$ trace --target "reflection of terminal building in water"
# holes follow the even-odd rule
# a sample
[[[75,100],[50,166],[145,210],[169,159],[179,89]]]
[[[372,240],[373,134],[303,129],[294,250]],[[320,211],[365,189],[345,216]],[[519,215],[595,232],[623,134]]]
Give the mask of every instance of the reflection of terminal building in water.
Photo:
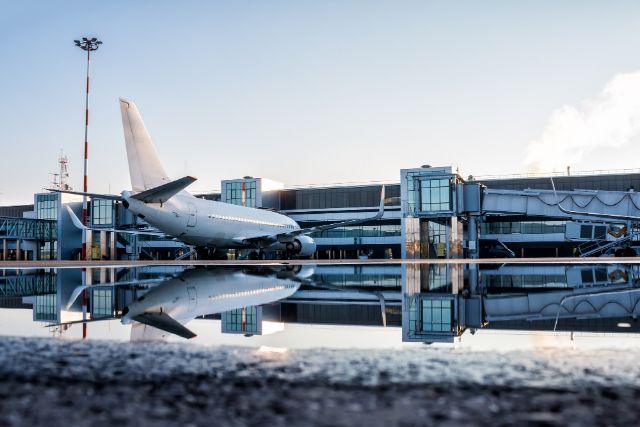
[[[431,258],[537,256],[585,256],[612,255],[624,245],[639,246],[637,221],[621,220],[606,220],[566,213],[558,209],[549,177],[515,177],[500,179],[464,178],[449,167],[422,167],[399,171],[400,182],[387,184],[384,217],[369,223],[318,232],[312,235],[318,248],[314,258]],[[381,186],[377,184],[290,188],[262,178],[246,177],[242,179],[221,181],[221,192],[204,193],[197,196],[228,203],[276,210],[285,213],[305,228],[333,221],[369,217],[376,212]],[[81,205],[79,200],[53,193],[35,194],[33,205],[0,207],[0,259],[77,259],[80,253],[82,234],[72,223],[67,206],[80,216]],[[94,259],[172,259],[188,253],[190,249],[179,241],[152,236],[134,235],[107,231],[111,229],[129,229],[144,226],[144,221],[134,216],[117,201],[92,198],[89,205],[88,226],[105,230],[88,232],[89,256]],[[640,195],[633,190],[640,188],[640,173],[612,173],[599,175],[587,174],[555,177],[559,201],[568,210],[640,217]]]
[[[180,269],[161,267],[149,267],[132,270],[102,269],[42,271],[0,275],[0,295],[3,308],[33,307],[33,320],[54,324],[82,321],[84,309],[90,321],[113,318],[138,324],[138,339],[166,337],[168,332],[188,337],[190,331],[183,326],[195,318],[220,319],[222,333],[257,335],[263,334],[263,322],[402,327],[402,340],[407,341],[432,342],[452,342],[466,331],[480,328],[537,331],[640,332],[636,319],[640,306],[640,265],[483,265],[479,268],[457,264],[320,266],[306,270],[261,268],[253,269]],[[81,290],[86,290],[86,301],[82,297]],[[150,314],[163,312],[167,317]]]
[[[197,317],[221,319],[221,332],[249,335],[261,335],[263,331],[262,322],[344,324],[382,326],[400,326],[401,285],[400,266],[323,266],[298,269],[244,268],[198,268],[185,270],[165,267],[147,267],[135,269],[63,269],[56,271],[39,271],[1,276],[0,289],[2,296],[21,298],[20,307],[33,307],[33,320],[52,324],[81,322],[85,309],[87,321],[132,318],[134,324],[150,320],[134,317],[136,307],[153,312],[164,312],[182,325]],[[160,323],[147,325],[159,329],[168,325]],[[153,338],[147,329],[143,338]],[[86,293],[84,308],[82,294],[83,289]],[[67,327],[55,329],[62,333]]]

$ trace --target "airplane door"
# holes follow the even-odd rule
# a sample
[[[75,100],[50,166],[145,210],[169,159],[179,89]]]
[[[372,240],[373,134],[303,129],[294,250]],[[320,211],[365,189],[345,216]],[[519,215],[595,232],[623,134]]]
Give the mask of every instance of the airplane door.
[[[194,204],[189,203],[188,207],[189,211],[189,213],[187,225],[189,227],[195,227],[197,222],[197,210]]]
[[[197,292],[195,287],[187,287],[188,300],[189,308],[190,310],[194,309],[197,304]]]

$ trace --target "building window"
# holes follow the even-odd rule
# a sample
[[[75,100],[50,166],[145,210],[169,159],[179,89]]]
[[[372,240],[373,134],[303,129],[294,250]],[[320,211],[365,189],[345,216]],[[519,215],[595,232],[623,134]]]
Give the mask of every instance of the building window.
[[[428,223],[429,231],[428,229],[429,251],[429,256],[435,258],[445,258],[447,255],[446,251],[447,241],[447,226],[442,223],[434,221],[429,221]]]
[[[225,202],[232,204],[249,207],[256,207],[256,181],[240,181],[238,182],[226,182],[223,190],[225,194]]]
[[[113,225],[113,201],[104,199],[93,199],[91,206],[91,217],[93,225]]]
[[[223,332],[230,333],[235,333],[256,334],[258,331],[258,320],[257,307],[253,306],[248,306],[250,307],[240,308],[222,313]]]
[[[57,241],[45,241],[40,244],[39,249],[40,254],[38,258],[40,260],[53,260],[57,259]]]
[[[56,294],[46,294],[44,295],[37,295],[36,298],[35,316],[36,320],[42,321],[46,320],[53,321],[57,319],[57,314],[56,310],[57,306],[56,302],[57,300]]]
[[[377,225],[368,225],[348,226],[312,233],[310,236],[314,238],[345,238],[378,237],[388,237],[401,236],[401,228],[400,224],[381,224]]]
[[[423,212],[429,212],[450,211],[451,209],[450,184],[449,179],[425,179],[420,181],[420,193],[421,197],[420,210]]]
[[[453,300],[443,300],[433,299],[435,300],[424,299],[422,302],[422,331],[427,332],[452,332],[452,314]]]
[[[407,213],[411,214],[415,213],[416,209],[417,195],[419,188],[419,181],[416,180],[416,175],[418,175],[418,172],[407,172],[406,177],[407,183]]]
[[[57,220],[58,194],[41,194],[36,196],[36,214],[38,219]]]
[[[112,289],[94,289],[92,293],[92,318],[111,317],[113,314],[112,293]]]
[[[565,233],[566,223],[565,221],[506,221],[504,222],[495,222],[483,223],[481,229],[483,234],[536,234]],[[589,238],[591,235],[591,230],[589,225],[586,229]]]

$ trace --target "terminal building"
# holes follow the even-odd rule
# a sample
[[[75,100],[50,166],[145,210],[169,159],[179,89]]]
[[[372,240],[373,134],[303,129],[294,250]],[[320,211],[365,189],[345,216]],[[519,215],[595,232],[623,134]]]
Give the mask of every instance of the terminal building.
[[[553,177],[558,193],[552,191],[550,177],[463,178],[453,167],[423,167],[399,170],[399,182],[385,184],[384,217],[369,223],[319,232],[312,235],[317,244],[317,251],[312,257],[319,259],[369,258],[378,259],[479,258],[613,255],[622,248],[633,249],[639,244],[637,219],[640,215],[640,198],[634,189],[640,188],[640,172],[620,172],[577,174]],[[378,208],[382,184],[342,185],[319,187],[289,188],[264,178],[246,177],[221,181],[221,191],[196,195],[202,198],[251,207],[276,210],[291,217],[304,227],[337,221],[374,216]],[[82,245],[82,232],[74,226],[70,213],[81,216],[81,200],[57,193],[40,193],[35,195],[33,205],[0,207],[0,260],[62,260],[79,259]],[[135,229],[146,225],[116,201],[92,198],[89,204],[88,224],[95,229],[87,235],[87,256],[93,259],[176,259],[192,254],[191,248],[178,240],[110,231],[114,229]],[[618,219],[610,219],[581,213],[604,214]],[[243,257],[241,252],[228,254],[232,257]]]

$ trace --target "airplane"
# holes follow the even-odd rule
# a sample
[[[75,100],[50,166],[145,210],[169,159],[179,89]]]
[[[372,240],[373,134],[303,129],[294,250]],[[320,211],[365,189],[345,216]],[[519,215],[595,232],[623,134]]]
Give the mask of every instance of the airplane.
[[[296,271],[278,271],[256,268],[240,269],[196,267],[182,272],[176,277],[165,279],[160,278],[160,283],[122,309],[121,324],[132,324],[131,337],[132,341],[166,339],[171,333],[187,339],[194,338],[196,334],[183,325],[198,317],[220,313],[244,307],[263,305],[290,297],[295,293],[306,276],[313,274],[313,268]],[[93,287],[119,286],[124,283],[117,284],[102,284],[78,286],[73,292],[66,307],[71,306],[83,290]],[[96,322],[114,319],[112,317],[63,322],[54,326]]]
[[[67,190],[49,189],[53,191],[119,201],[129,210],[165,235],[170,236],[195,247],[199,258],[226,257],[225,249],[250,249],[250,259],[266,259],[266,251],[283,251],[286,257],[310,257],[315,253],[317,244],[309,235],[314,232],[355,225],[380,219],[384,213],[385,187],[381,187],[381,197],[377,213],[372,217],[342,221],[306,228],[302,228],[291,218],[281,213],[196,198],[184,189],[197,179],[189,175],[172,181],[166,173],[137,107],[133,102],[120,98],[120,107],[132,189],[116,195],[76,192]],[[84,230],[89,230],[69,208],[75,226]],[[134,230],[113,229],[108,231],[138,234],[145,234]]]

